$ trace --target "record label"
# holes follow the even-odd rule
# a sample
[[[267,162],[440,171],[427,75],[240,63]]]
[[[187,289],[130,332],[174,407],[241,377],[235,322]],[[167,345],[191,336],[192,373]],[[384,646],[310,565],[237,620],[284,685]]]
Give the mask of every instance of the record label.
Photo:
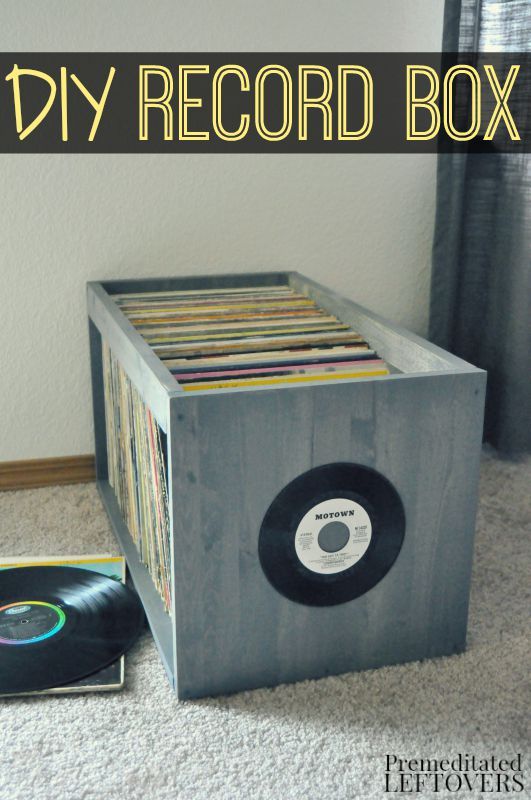
[[[295,536],[295,548],[297,556],[303,565],[314,572],[322,574],[335,574],[348,569],[362,557],[371,543],[372,527],[368,513],[360,504],[349,498],[334,498],[319,503],[311,508],[303,517],[297,528]]]
[[[55,604],[37,601],[26,601],[9,604],[0,608],[0,644],[15,645],[24,645],[38,642],[50,637],[59,632],[65,623],[66,616],[62,609]]]

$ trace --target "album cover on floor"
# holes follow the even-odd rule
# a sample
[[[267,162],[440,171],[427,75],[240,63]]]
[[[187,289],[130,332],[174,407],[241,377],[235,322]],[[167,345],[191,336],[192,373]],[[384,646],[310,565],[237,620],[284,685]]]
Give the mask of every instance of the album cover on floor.
[[[0,571],[23,567],[38,567],[49,566],[82,568],[111,578],[125,584],[126,576],[126,567],[125,560],[122,556],[100,555],[38,557],[28,558],[0,558]],[[125,681],[125,656],[122,655],[118,660],[91,675],[63,686],[55,687],[34,692],[18,692],[16,696],[27,695],[78,693],[97,691],[110,691],[122,689]],[[12,694],[0,696],[15,696]]]

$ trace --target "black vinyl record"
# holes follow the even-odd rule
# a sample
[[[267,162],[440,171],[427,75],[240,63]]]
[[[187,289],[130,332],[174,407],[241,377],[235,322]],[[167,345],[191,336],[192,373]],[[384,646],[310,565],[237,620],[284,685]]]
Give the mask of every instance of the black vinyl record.
[[[0,693],[15,693],[41,690],[64,685],[85,677],[109,665],[130,648],[140,633],[144,620],[143,610],[136,593],[120,582],[89,570],[71,567],[37,566],[7,569],[0,572]]]
[[[265,515],[259,535],[259,559],[266,577],[276,590],[289,599],[305,605],[326,606],[347,602],[366,593],[384,577],[398,557],[405,535],[405,516],[403,504],[397,491],[385,477],[373,469],[353,463],[332,463],[312,469],[296,478],[277,495]]]

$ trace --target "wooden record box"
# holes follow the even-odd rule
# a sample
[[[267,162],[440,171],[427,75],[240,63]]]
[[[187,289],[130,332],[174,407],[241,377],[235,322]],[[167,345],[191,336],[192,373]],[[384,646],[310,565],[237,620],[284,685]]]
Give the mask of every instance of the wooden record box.
[[[87,284],[97,471],[99,491],[144,607],[169,678],[180,699],[218,694],[457,653],[465,647],[485,391],[485,373],[297,273],[278,272],[96,282]],[[112,296],[116,293],[197,289],[215,287],[276,286],[292,285],[363,335],[393,369],[388,376],[186,393],[120,310]],[[131,538],[108,479],[101,341],[105,341],[158,423],[166,448],[171,550],[171,607],[168,614]],[[375,532],[384,517],[396,528],[392,555],[382,551],[383,576],[373,575],[374,565],[361,559],[345,594],[335,594],[335,578],[326,575],[332,594],[314,594],[310,580],[297,596],[297,579],[290,585],[289,551],[267,549],[276,536],[289,536],[284,521],[334,497],[336,475],[348,475],[354,499],[364,480],[372,495],[370,516]],[[370,546],[378,547],[378,532]]]

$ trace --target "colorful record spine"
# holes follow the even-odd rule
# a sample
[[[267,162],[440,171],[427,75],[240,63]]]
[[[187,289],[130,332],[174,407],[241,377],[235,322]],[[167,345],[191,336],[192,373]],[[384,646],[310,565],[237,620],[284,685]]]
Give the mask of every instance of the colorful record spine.
[[[301,384],[317,380],[358,379],[388,375],[388,367],[357,332],[306,295],[298,293],[287,286],[135,293],[114,295],[114,300],[131,323],[175,376],[185,392],[227,389],[242,389],[283,384]],[[187,372],[194,373],[195,381],[186,376]]]
[[[169,518],[165,454],[161,432],[150,411],[106,344],[102,347],[109,482],[113,489],[140,557],[147,567],[162,598],[167,612],[171,610],[170,545]]]

